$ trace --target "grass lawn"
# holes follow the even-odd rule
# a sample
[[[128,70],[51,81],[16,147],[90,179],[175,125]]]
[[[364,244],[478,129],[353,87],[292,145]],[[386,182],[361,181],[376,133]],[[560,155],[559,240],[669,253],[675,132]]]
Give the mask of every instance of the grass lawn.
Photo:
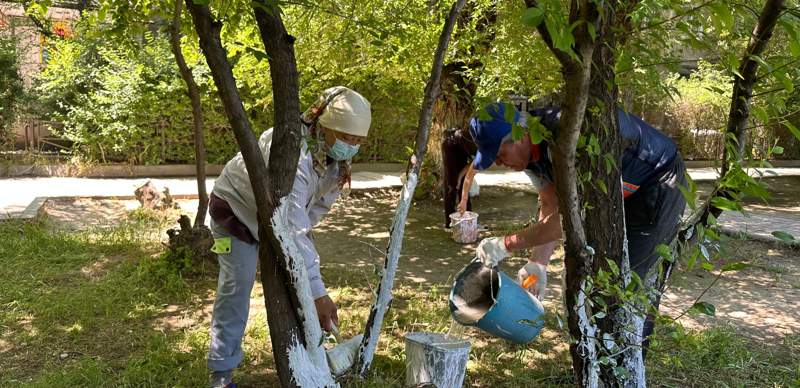
[[[0,223],[0,338],[0,386],[61,387],[160,387],[165,386],[198,387],[206,385],[205,357],[208,344],[208,326],[216,276],[213,269],[204,269],[199,277],[183,278],[162,259],[161,229],[153,226],[165,220],[142,212],[135,212],[115,227],[78,231],[58,230],[48,222],[25,223],[13,222]],[[753,386],[800,387],[800,335],[794,334],[773,343],[755,343],[739,335],[734,327],[718,326],[695,331],[673,326],[662,328],[648,360],[648,377],[652,386]],[[473,343],[465,386],[485,387],[570,386],[572,382],[567,343],[554,314],[550,313],[541,338],[528,346],[514,346],[471,329],[466,331]],[[447,331],[450,321],[446,298],[450,283],[443,281],[419,284],[398,281],[393,306],[387,317],[370,379],[362,382],[347,382],[346,387],[403,387],[405,365],[403,334],[412,331]],[[253,296],[255,303],[244,343],[246,357],[235,377],[240,386],[276,386],[276,382],[261,290],[258,286]],[[339,305],[343,332],[353,336],[363,325],[372,295],[365,285],[363,268],[322,267],[331,295]]]

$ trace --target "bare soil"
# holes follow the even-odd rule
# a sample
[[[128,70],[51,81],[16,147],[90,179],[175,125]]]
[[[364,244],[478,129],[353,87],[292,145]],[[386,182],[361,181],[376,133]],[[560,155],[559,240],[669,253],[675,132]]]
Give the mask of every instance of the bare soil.
[[[800,251],[784,246],[751,241],[733,241],[727,247],[726,261],[743,261],[751,266],[738,271],[727,272],[700,299],[716,306],[717,317],[692,317],[684,314],[680,320],[690,326],[714,324],[734,326],[744,335],[758,341],[777,339],[786,335],[800,333],[800,314],[796,306],[800,297]],[[325,282],[330,287],[351,287],[358,289],[374,286],[382,264],[397,195],[396,190],[356,192],[349,198],[338,201],[330,213],[313,232],[322,259]],[[451,284],[455,274],[473,259],[476,244],[462,245],[453,241],[448,230],[443,228],[444,215],[439,201],[423,200],[415,203],[409,215],[396,283],[421,287]],[[481,237],[506,233],[529,223],[536,210],[536,194],[526,190],[513,190],[495,187],[482,187],[480,196],[474,200],[473,206],[480,214],[479,223],[488,228]],[[49,217],[55,224],[65,228],[105,227],[121,221],[139,204],[135,201],[77,199],[50,202],[47,209]],[[662,312],[674,317],[682,314],[714,280],[716,272],[678,270],[674,275],[669,289],[662,302]],[[559,249],[549,269],[550,278],[545,307],[561,309],[563,251]],[[779,182],[781,187],[775,201],[769,206],[777,211],[794,211],[799,185]],[[501,267],[511,275],[525,262],[524,256],[505,260]],[[264,310],[261,289],[258,285],[253,296],[251,314],[257,314]],[[180,207],[192,217],[197,201],[181,200]],[[168,327],[182,327],[189,324],[181,313],[178,322],[163,322]],[[200,320],[207,320],[209,305],[205,307]],[[204,298],[210,305],[214,299]]]

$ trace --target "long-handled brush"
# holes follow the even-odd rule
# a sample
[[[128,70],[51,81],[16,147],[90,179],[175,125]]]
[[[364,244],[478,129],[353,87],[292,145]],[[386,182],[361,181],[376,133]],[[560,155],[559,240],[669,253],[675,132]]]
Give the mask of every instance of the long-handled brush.
[[[350,339],[343,342],[341,339],[337,326],[333,324],[331,332],[337,340],[337,345],[331,349],[326,350],[327,360],[332,373],[337,376],[343,374],[349,370],[355,361],[356,353],[363,338],[363,334],[360,334]]]

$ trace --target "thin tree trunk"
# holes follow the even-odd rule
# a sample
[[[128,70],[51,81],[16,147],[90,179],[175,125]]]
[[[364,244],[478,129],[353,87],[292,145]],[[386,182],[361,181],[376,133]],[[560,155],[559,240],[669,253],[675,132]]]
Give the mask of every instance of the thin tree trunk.
[[[730,169],[730,164],[736,162],[740,163],[742,159],[747,135],[747,121],[750,115],[750,106],[754,85],[757,79],[756,75],[759,64],[753,57],[757,57],[762,54],[773,34],[774,28],[783,9],[785,0],[767,0],[761,13],[756,27],[753,32],[750,42],[743,55],[738,71],[741,77],[735,76],[728,122],[725,133],[726,146],[723,155],[723,161],[721,174],[724,178],[726,172]],[[736,138],[733,144],[731,137]]]
[[[259,231],[259,258],[276,369],[282,386],[336,386],[325,360],[321,331],[314,318],[316,314],[303,261],[297,256],[293,237],[286,227],[286,209],[279,200],[291,190],[299,154],[300,125],[295,63],[285,61],[293,59],[292,38],[284,33],[264,40],[265,47],[271,58],[271,70],[273,80],[277,73],[290,79],[274,84],[276,126],[270,153],[270,166],[268,171],[256,138],[252,131],[241,101],[227,56],[220,40],[221,23],[214,20],[207,6],[195,4],[193,0],[186,0],[200,39],[200,46],[206,58],[228,118],[242,153],[256,200]],[[254,6],[259,27],[272,31],[285,31],[276,6],[255,2]],[[262,6],[267,15],[257,12]],[[295,91],[284,90],[294,85]],[[271,39],[283,40],[282,44]],[[289,56],[284,50],[292,50]]]
[[[402,192],[393,220],[381,278],[373,305],[365,327],[363,339],[358,351],[354,369],[363,378],[368,372],[375,353],[384,317],[390,306],[392,299],[391,293],[400,254],[405,224],[419,173],[425,154],[428,142],[433,106],[438,95],[443,63],[455,23],[456,19],[466,0],[457,0],[453,5],[440,35],[438,45],[434,55],[431,74],[425,89],[424,99],[419,119],[415,151],[411,158],[407,167],[407,180]]]
[[[729,117],[724,137],[725,143],[721,173],[716,185],[709,198],[700,208],[684,225],[678,235],[679,247],[692,242],[696,234],[694,232],[698,224],[708,225],[711,214],[716,218],[724,211],[711,205],[710,199],[719,196],[731,198],[730,189],[723,189],[720,185],[734,164],[741,164],[747,133],[747,121],[750,115],[750,105],[754,86],[757,79],[758,62],[753,59],[754,56],[761,56],[773,34],[776,23],[785,7],[785,0],[767,0],[762,10],[750,41],[742,56],[741,63],[738,71],[741,77],[735,75]]]
[[[171,48],[180,72],[181,76],[186,84],[188,94],[190,98],[192,108],[194,144],[195,148],[195,158],[198,192],[198,208],[194,223],[195,228],[205,224],[205,218],[208,207],[208,198],[206,186],[206,156],[204,140],[203,121],[203,113],[199,91],[191,70],[187,65],[181,50],[181,18],[182,0],[175,0],[175,5],[172,25],[170,29],[170,38]]]

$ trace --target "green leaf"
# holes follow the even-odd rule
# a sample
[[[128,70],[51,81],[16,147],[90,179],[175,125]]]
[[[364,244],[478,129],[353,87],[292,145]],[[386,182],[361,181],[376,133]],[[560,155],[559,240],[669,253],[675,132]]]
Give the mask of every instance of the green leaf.
[[[251,47],[246,47],[245,49],[247,53],[249,53],[255,57],[258,61],[266,60],[270,59],[267,53],[261,50]]]
[[[725,211],[737,211],[741,210],[741,206],[737,203],[726,198],[722,197],[715,197],[711,199],[711,204],[716,208]]]
[[[613,261],[608,259],[606,260],[611,271],[615,276],[618,276],[620,272],[618,265]]]
[[[713,264],[706,262],[701,264],[701,268],[707,271],[712,271],[714,268]]]
[[[595,41],[597,37],[597,33],[595,28],[593,24],[592,23],[588,23],[590,24],[587,24],[587,29],[589,33],[592,40],[593,41]]]
[[[613,155],[609,153],[605,153],[607,154],[604,154],[604,159],[606,168],[606,172],[609,174],[611,173],[613,169],[616,169],[616,162],[614,159]]]
[[[786,31],[788,38],[789,48],[792,56],[796,57],[800,56],[800,29],[793,23],[794,19],[782,18],[777,21]]]
[[[621,366],[613,367],[614,375],[621,380],[626,380],[630,377],[630,373],[629,372],[626,368]]]
[[[655,249],[656,253],[665,260],[669,262],[673,262],[674,260],[674,256],[673,258],[672,252],[669,246],[664,244],[658,244]]]
[[[733,17],[732,8],[728,4],[720,2],[721,3],[713,3],[709,5],[712,11],[712,20],[717,30],[725,30],[730,29],[733,25]]]
[[[597,319],[601,319],[605,317],[606,317],[606,313],[602,311],[598,311],[594,316]]]
[[[479,121],[488,121],[492,119],[492,118],[491,114],[487,111],[485,107],[479,110],[477,116]]]
[[[757,55],[750,55],[749,57],[750,59],[755,61],[756,62],[766,70],[767,73],[772,72],[772,66],[764,60],[764,59]]]
[[[791,79],[786,74],[784,71],[776,71],[774,74],[782,84],[784,88],[787,92],[792,93],[794,90],[794,85]]]
[[[769,122],[769,117],[766,110],[762,107],[758,106],[751,108],[751,112],[756,119],[765,124]]]
[[[208,6],[210,2],[210,0],[192,0],[192,1],[195,5]]]
[[[772,149],[772,153],[778,155],[783,154],[784,150],[784,148],[776,145]]]
[[[504,119],[507,123],[511,124],[515,124],[515,117],[516,109],[513,104],[507,103],[503,103],[504,107]]]
[[[518,125],[514,124],[513,123],[511,131],[512,137],[514,141],[518,141],[522,139],[524,135],[524,129]]]
[[[598,186],[603,193],[607,195],[608,194],[608,190],[607,186],[604,181],[600,178],[599,177],[596,181]]]
[[[784,242],[791,243],[797,241],[795,237],[792,235],[786,232],[782,231],[773,231],[771,234],[775,237]]]
[[[715,306],[709,302],[696,302],[689,310],[689,314],[703,314],[711,316],[715,316]]]
[[[744,269],[750,267],[750,265],[742,262],[734,262],[732,263],[728,263],[724,265],[721,269],[722,272],[735,271]]]
[[[521,17],[521,22],[525,25],[532,27],[537,27],[544,20],[545,14],[543,9],[535,7],[531,7],[526,9],[523,13]]]
[[[700,253],[699,248],[696,248],[693,253],[687,261],[687,270],[690,271],[693,269],[700,255]]]
[[[800,130],[788,121],[785,121],[784,124],[797,139],[798,140],[800,140]]]
[[[526,123],[531,141],[534,144],[538,144],[551,136],[550,132],[544,125],[540,123],[539,117],[535,116],[528,116]]]

